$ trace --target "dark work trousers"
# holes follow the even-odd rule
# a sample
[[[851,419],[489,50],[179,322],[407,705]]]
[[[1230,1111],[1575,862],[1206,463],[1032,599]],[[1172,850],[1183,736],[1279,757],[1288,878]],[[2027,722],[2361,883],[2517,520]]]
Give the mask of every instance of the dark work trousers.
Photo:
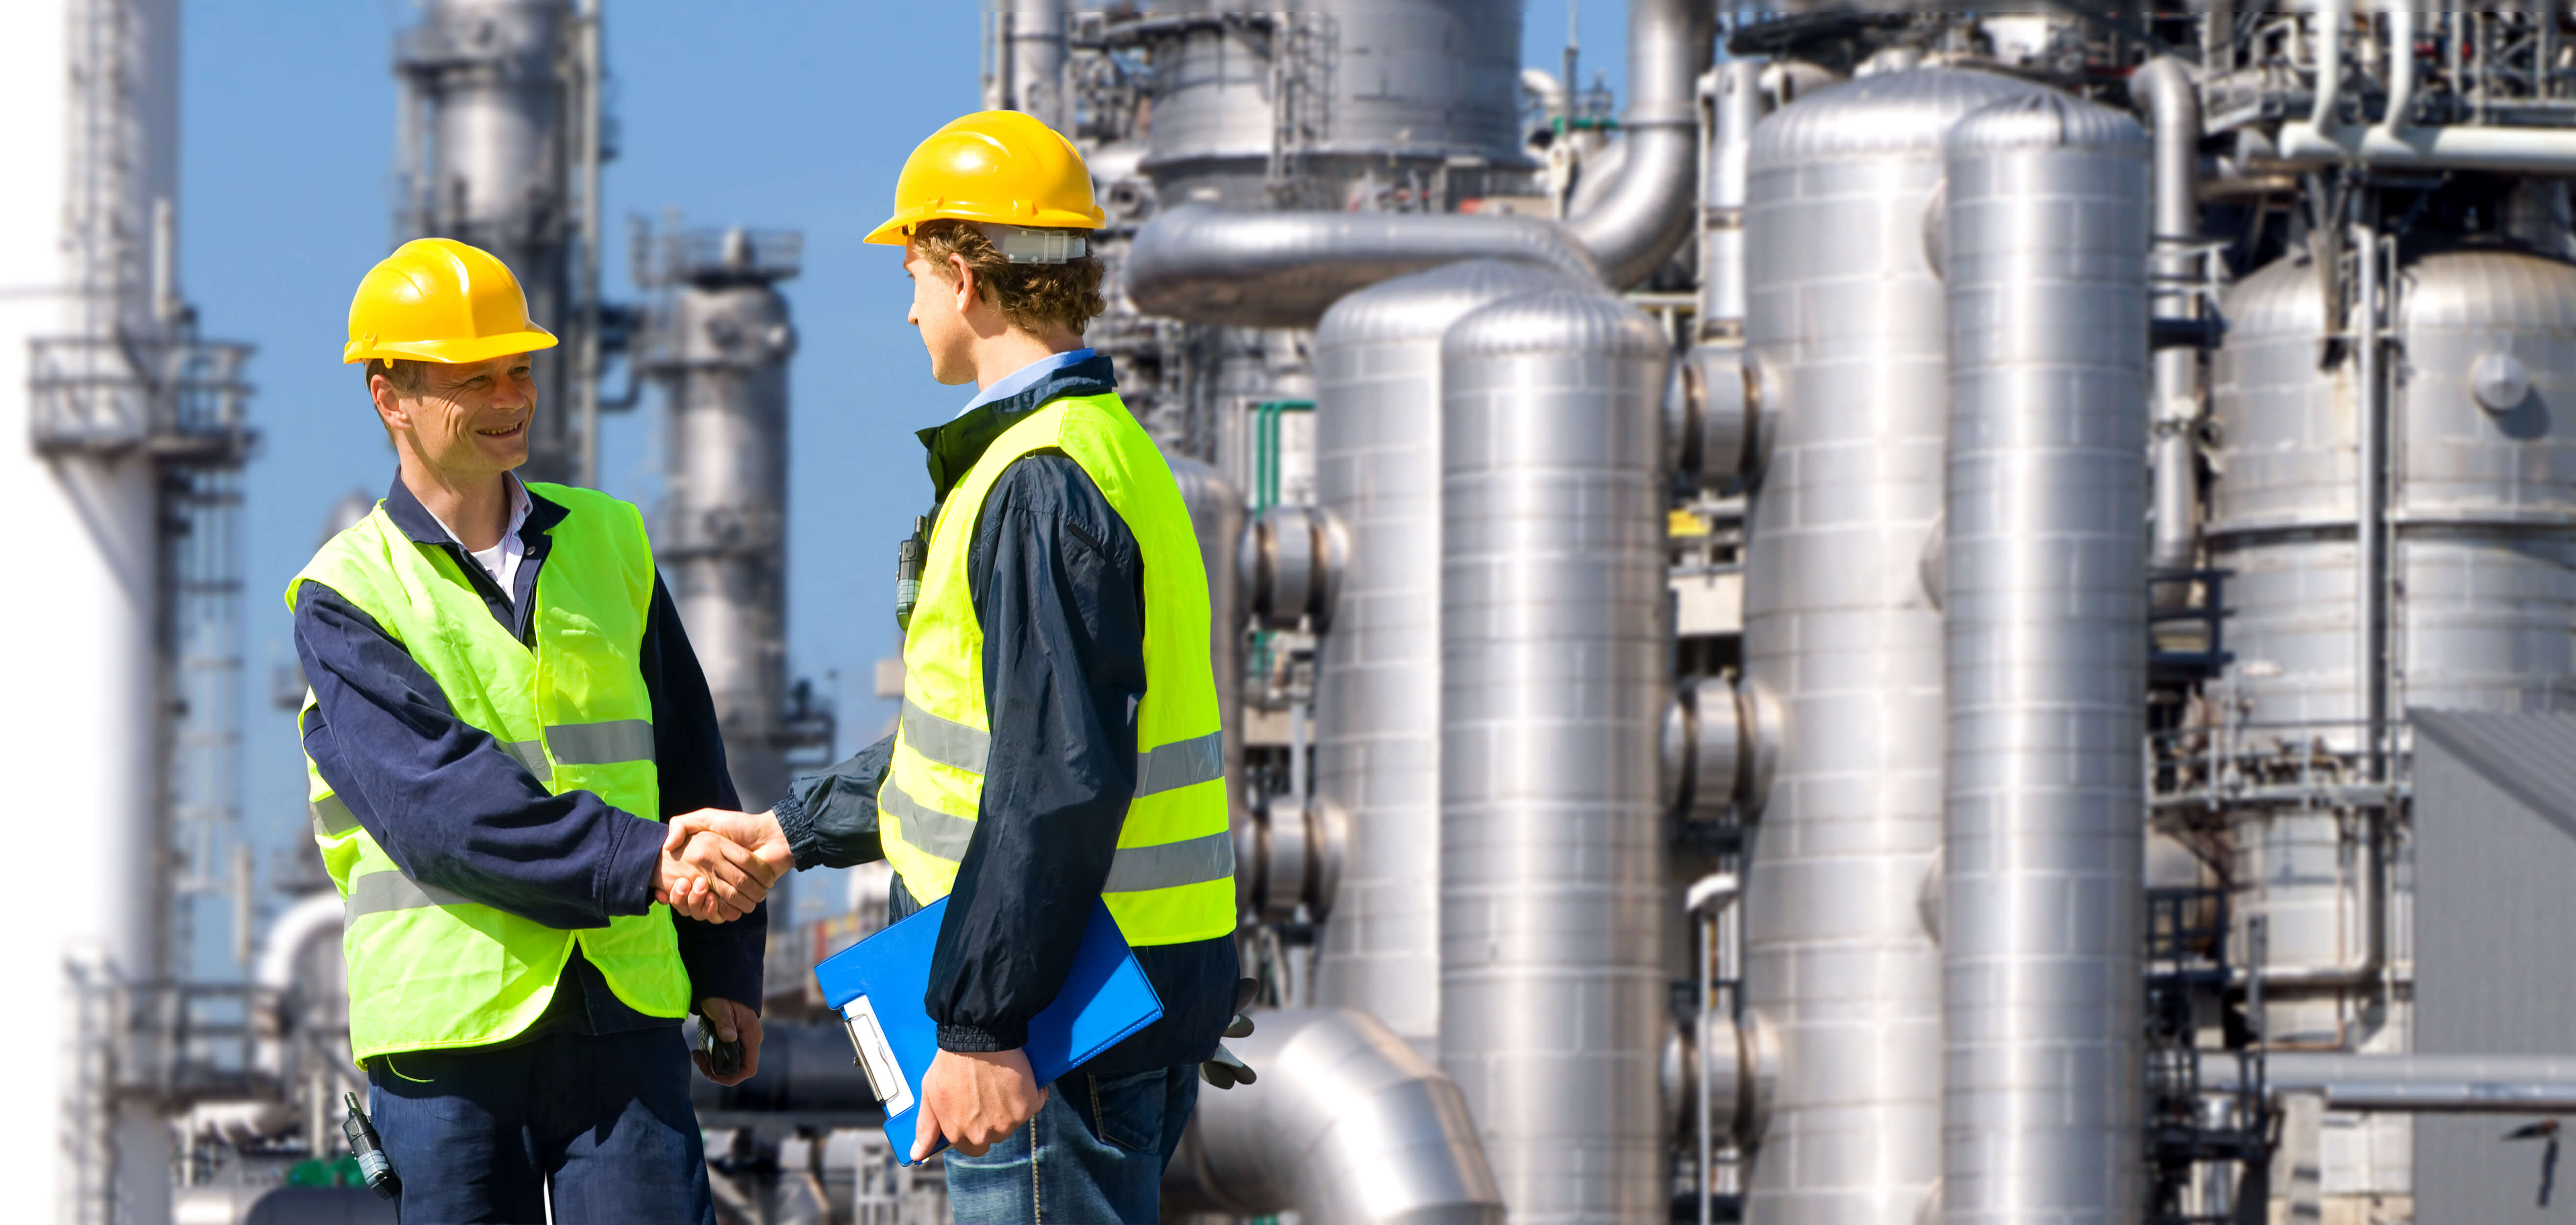
[[[1162,1175],[1194,1107],[1198,1083],[1195,1064],[1123,1075],[1098,1076],[1078,1071],[1056,1080],[1036,1118],[974,1158],[949,1150],[943,1158],[954,1220],[961,1225],[1043,1225],[1057,1221],[1077,1225],[1151,1225],[1160,1220],[1158,1204]]]
[[[562,1225],[664,1222],[713,1225],[714,1216],[698,1121],[689,1101],[690,1062],[677,1025],[598,1036],[563,1032],[507,1047],[398,1054],[371,1060],[369,1110],[403,1188],[399,1203],[404,1225],[534,1224],[546,1221],[546,1187],[550,1182],[554,1221]]]

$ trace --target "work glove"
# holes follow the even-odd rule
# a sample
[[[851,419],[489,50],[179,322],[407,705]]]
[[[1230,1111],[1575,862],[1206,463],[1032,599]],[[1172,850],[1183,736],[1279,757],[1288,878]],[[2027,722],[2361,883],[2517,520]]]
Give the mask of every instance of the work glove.
[[[1218,1089],[1231,1089],[1234,1085],[1255,1083],[1258,1077],[1254,1070],[1220,1044],[1211,1058],[1200,1065],[1199,1072],[1205,1082]],[[1223,1032],[1226,1038],[1242,1038],[1254,1033],[1254,1022],[1246,1013],[1259,990],[1258,979],[1243,978],[1238,980],[1234,1009],[1236,1014]]]

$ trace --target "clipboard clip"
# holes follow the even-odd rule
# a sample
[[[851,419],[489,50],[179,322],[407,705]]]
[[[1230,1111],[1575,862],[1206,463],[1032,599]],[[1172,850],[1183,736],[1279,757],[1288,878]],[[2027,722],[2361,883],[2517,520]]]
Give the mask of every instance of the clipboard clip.
[[[909,1111],[915,1104],[915,1099],[868,997],[861,994],[842,1008],[846,1028],[856,1052],[855,1061],[869,1081],[873,1093],[883,1105],[889,1117]]]

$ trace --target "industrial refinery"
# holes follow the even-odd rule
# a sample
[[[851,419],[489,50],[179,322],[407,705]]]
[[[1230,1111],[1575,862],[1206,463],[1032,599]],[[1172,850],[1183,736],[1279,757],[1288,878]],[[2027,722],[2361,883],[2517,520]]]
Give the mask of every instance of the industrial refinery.
[[[1258,1081],[1204,1091],[1162,1185],[1165,1221],[1346,1225],[2460,1225],[2563,1217],[2558,1128],[2576,1100],[2576,606],[2576,9],[2056,5],[1985,12],[1627,0],[1622,87],[1554,47],[1564,7],[1520,0],[1289,0],[1259,12],[1190,0],[990,0],[941,19],[980,24],[982,103],[1032,115],[1074,142],[1092,173],[1109,310],[1086,334],[1180,479],[1207,572],[1252,1035],[1228,1042]],[[350,1059],[341,898],[305,839],[294,872],[254,872],[244,813],[246,638],[284,631],[273,592],[242,576],[243,465],[296,412],[253,389],[263,363],[178,282],[179,0],[24,0],[1,24],[16,189],[0,208],[0,483],[44,595],[44,646],[13,659],[11,758],[35,822],[85,814],[93,888],[57,893],[5,943],[30,994],[6,1162],[20,1220],[86,1225],[395,1221],[354,1173],[340,1103],[368,1081]],[[561,345],[538,362],[528,477],[599,485],[605,422],[629,414],[655,437],[654,558],[704,667],[746,808],[873,740],[788,653],[789,488],[792,371],[811,235],[746,219],[617,223],[694,202],[616,198],[608,0],[418,0],[382,56],[397,98],[389,237],[472,241],[504,259]],[[811,967],[885,924],[883,869],[837,899],[770,898],[770,929],[761,1071],[737,1086],[691,1081],[724,1225],[926,1225],[951,1219],[939,1162],[907,1167]],[[865,633],[892,634],[895,540],[834,552],[886,593]],[[234,945],[213,974],[194,925],[219,913]],[[850,479],[918,482],[909,452]]]

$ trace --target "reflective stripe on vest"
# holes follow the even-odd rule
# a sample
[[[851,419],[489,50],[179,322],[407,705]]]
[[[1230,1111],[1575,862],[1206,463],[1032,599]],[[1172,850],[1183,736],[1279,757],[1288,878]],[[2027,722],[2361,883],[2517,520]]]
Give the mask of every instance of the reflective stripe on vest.
[[[1002,471],[1020,457],[1040,449],[1064,454],[1084,469],[1137,540],[1144,574],[1146,692],[1136,708],[1136,784],[1102,894],[1133,945],[1180,944],[1234,931],[1234,848],[1229,830],[1222,733],[1210,659],[1210,617],[1205,577],[1191,518],[1160,452],[1112,394],[1054,400],[1002,433],[949,493],[932,530],[905,642],[906,690],[892,761],[878,798],[886,854],[916,898],[925,904],[947,894],[973,836],[991,744],[989,713],[983,707],[981,631],[965,576],[967,551],[985,499]]]
[[[531,490],[567,508],[532,594],[533,645],[524,644],[495,619],[446,549],[413,543],[379,509],[327,543],[287,590],[290,608],[304,580],[320,581],[373,617],[437,684],[457,718],[489,736],[490,750],[510,757],[553,794],[587,789],[622,811],[653,817],[661,812],[650,702],[636,659],[655,581],[650,546],[634,507],[591,491],[530,483]],[[579,946],[621,1000],[645,1015],[679,1017],[688,1010],[689,984],[666,907],[576,932],[552,928],[413,880],[376,843],[308,757],[309,811],[326,867],[344,894],[352,1053],[359,1060],[399,1051],[483,1046],[515,1036],[542,1014],[571,951]],[[370,796],[371,820],[403,821],[404,796]]]

